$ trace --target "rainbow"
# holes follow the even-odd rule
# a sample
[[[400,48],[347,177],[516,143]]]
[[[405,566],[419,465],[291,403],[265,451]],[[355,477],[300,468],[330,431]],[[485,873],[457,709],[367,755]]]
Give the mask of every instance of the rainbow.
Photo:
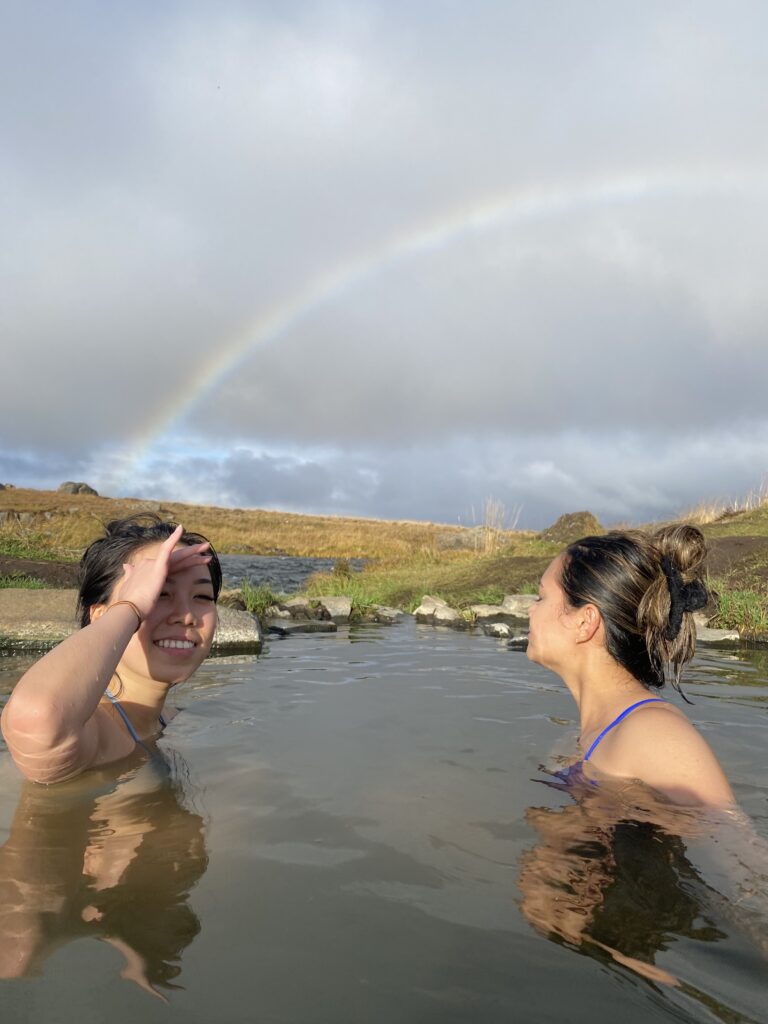
[[[216,354],[191,377],[163,409],[160,415],[145,425],[127,453],[127,470],[139,466],[165,437],[175,432],[194,408],[216,390],[251,358],[256,349],[275,343],[323,306],[337,302],[344,294],[402,262],[432,253],[466,238],[503,226],[518,226],[589,209],[621,206],[673,198],[699,198],[765,191],[765,181],[761,176],[729,168],[698,174],[687,171],[658,171],[634,174],[564,187],[537,187],[496,194],[466,204],[440,216],[403,229],[328,270],[311,277],[281,301],[260,312],[234,338],[216,346]]]

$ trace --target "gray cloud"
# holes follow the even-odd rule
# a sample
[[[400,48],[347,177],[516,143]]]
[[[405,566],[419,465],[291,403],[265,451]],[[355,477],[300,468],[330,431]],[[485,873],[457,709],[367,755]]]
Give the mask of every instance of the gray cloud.
[[[0,450],[34,454],[5,463],[8,478],[44,485],[90,465],[115,493],[162,487],[129,454],[138,438],[168,422],[151,453],[179,498],[196,496],[208,477],[232,503],[454,519],[493,491],[537,521],[579,504],[618,518],[640,518],[707,494],[748,490],[764,473],[767,298],[761,272],[768,258],[766,7],[746,1],[734,13],[713,2],[554,4],[481,2],[470,11],[429,0],[418,5],[338,2],[131,5],[119,9],[93,3],[18,5],[8,13],[0,46],[0,107],[6,142],[0,160],[0,205],[5,241],[0,259],[0,329],[4,351]],[[219,383],[217,363],[253,336],[275,302],[297,312],[306,283],[345,264],[353,271],[318,304],[263,341]],[[468,219],[501,195],[508,201],[480,226]],[[715,454],[700,456],[694,438],[706,438]],[[389,255],[421,232],[422,245]]]
[[[605,523],[650,521],[676,516],[705,498],[727,502],[738,501],[765,483],[764,470],[768,463],[768,422],[757,432],[735,429],[728,434],[681,432],[673,437],[659,433],[644,435],[618,431],[614,436],[580,431],[557,434],[530,434],[514,439],[448,439],[400,448],[377,450],[354,447],[306,451],[301,457],[287,451],[277,454],[241,447],[220,450],[210,456],[179,445],[149,458],[128,484],[121,465],[105,456],[87,468],[85,477],[104,494],[135,495],[170,500],[184,494],[189,501],[231,506],[275,508],[293,511],[424,519],[468,525],[482,523],[484,502],[491,497],[505,505],[510,525],[516,521],[521,528],[542,528],[566,510],[590,509]]]

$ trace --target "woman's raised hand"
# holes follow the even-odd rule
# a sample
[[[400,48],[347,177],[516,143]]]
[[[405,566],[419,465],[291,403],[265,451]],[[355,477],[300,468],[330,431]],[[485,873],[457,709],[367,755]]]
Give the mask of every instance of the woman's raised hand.
[[[177,546],[180,538],[183,534],[183,526],[179,525],[171,535],[150,555],[144,555],[141,549],[137,552],[135,562],[124,564],[124,575],[115,588],[113,599],[130,601],[137,607],[144,619],[149,615],[158,599],[169,576],[197,565],[207,565],[212,557],[208,554],[209,542],[203,542],[198,544]]]

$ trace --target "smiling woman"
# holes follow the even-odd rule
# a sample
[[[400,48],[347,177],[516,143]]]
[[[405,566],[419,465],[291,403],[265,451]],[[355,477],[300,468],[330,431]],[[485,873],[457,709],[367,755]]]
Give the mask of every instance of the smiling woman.
[[[206,539],[153,516],[139,516],[107,524],[106,535],[87,548],[80,566],[79,608],[81,629],[32,666],[18,682],[2,716],[2,732],[20,772],[35,782],[52,783],[69,779],[90,768],[122,759],[159,733],[171,715],[164,707],[169,688],[189,678],[210,651],[217,621],[216,604],[222,580],[218,558]]]

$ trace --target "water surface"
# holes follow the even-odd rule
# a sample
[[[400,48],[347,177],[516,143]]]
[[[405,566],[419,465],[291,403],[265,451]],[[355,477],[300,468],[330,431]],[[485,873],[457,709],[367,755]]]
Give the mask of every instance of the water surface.
[[[552,787],[546,770],[576,741],[575,707],[557,678],[490,638],[416,626],[410,621],[394,628],[372,626],[272,641],[263,655],[210,660],[177,695],[184,712],[168,728],[151,762],[144,755],[52,790],[20,783],[6,753],[0,755],[0,897],[6,972],[23,959],[24,978],[0,981],[3,1022],[52,1021],[110,1021],[325,1022],[582,1021],[764,1021],[768,913],[766,907],[768,668],[760,653],[703,652],[689,674],[694,718],[716,750],[753,825],[752,834],[731,820],[728,828],[665,828],[599,794],[589,799]],[[24,662],[0,658],[0,692],[7,693]]]

